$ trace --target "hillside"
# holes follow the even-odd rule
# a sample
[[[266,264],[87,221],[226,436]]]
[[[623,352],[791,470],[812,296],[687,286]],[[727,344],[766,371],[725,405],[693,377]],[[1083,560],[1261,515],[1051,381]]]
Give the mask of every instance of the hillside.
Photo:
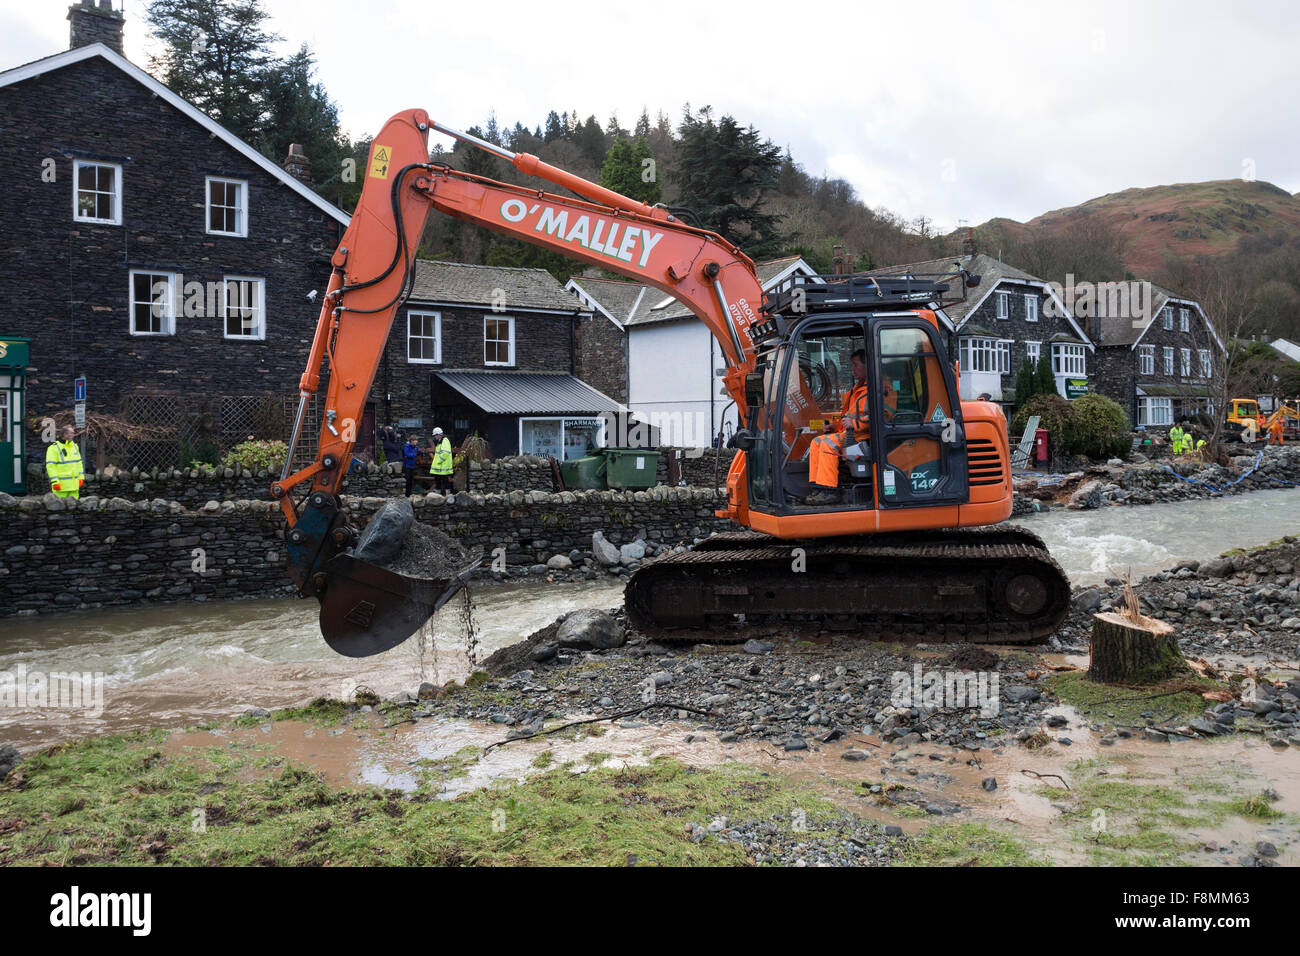
[[[1128,189],[1089,200],[1076,206],[1050,211],[1024,223],[997,217],[978,227],[985,250],[998,241],[1010,245],[1059,235],[1081,220],[1097,218],[1116,231],[1123,240],[1123,258],[1126,268],[1137,275],[1152,275],[1163,271],[1167,259],[1186,261],[1201,256],[1221,256],[1236,253],[1240,238],[1257,234],[1283,238],[1286,244],[1300,239],[1300,199],[1269,183],[1221,180]]]

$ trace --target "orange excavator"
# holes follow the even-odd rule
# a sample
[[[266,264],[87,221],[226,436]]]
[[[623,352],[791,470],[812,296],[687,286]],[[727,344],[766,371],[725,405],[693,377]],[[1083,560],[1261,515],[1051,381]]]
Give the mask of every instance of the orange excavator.
[[[841,275],[794,279],[765,294],[750,259],[729,241],[662,208],[636,201],[555,167],[434,122],[420,109],[394,115],[373,141],[359,203],[336,252],[306,370],[300,379],[300,405],[283,474],[271,489],[287,520],[288,571],[300,594],[320,599],[322,635],[335,650],[354,657],[378,653],[403,642],[460,588],[473,567],[436,581],[399,574],[355,557],[357,537],[339,495],[363,411],[396,311],[413,281],[415,252],[428,214],[433,210],[501,232],[655,287],[685,304],[716,337],[726,366],[722,381],[739,414],[724,508],[716,512],[743,529],[714,535],[696,548],[643,565],[629,578],[624,603],[630,623],[665,640],[741,641],[751,625],[790,624],[913,640],[1025,643],[1042,640],[1057,627],[1069,606],[1069,582],[1036,535],[998,525],[1011,515],[1012,493],[1005,417],[990,401],[961,401],[936,310],[963,297],[979,279],[956,266],[950,275]],[[435,130],[503,158],[520,170],[582,198],[499,182],[429,162],[428,136]],[[289,473],[309,399],[317,393],[325,359],[329,367],[317,456],[308,467]],[[808,473],[814,439],[838,431],[849,393],[855,397],[854,424],[835,444],[840,461]]]

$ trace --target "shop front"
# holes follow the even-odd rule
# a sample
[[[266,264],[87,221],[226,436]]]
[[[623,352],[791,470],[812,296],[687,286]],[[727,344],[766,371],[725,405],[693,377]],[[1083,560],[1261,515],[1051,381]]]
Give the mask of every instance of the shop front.
[[[26,494],[24,467],[24,434],[23,423],[26,371],[29,364],[30,343],[28,338],[0,336],[0,491],[15,495]]]

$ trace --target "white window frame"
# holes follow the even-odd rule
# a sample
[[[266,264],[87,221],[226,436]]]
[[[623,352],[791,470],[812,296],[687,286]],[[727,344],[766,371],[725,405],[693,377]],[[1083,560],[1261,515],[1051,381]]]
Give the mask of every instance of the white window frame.
[[[1009,319],[1009,305],[1010,293],[1004,292],[998,292],[996,303],[996,319],[1001,320],[1005,320]]]
[[[1172,331],[1174,327],[1174,323],[1173,310],[1172,306],[1165,306],[1162,310],[1162,315],[1163,329]]]
[[[265,280],[259,277],[236,275],[223,276],[222,286],[220,320],[222,324],[223,337],[232,340],[255,341],[264,341],[266,336]],[[257,330],[251,334],[230,334],[227,322],[228,294],[230,282],[251,282],[256,290],[256,303],[254,309],[257,320]]]
[[[1180,377],[1187,378],[1192,376],[1191,348],[1182,348],[1180,351]]]
[[[1086,347],[1078,344],[1064,343],[1052,343],[1052,366],[1054,375],[1070,377],[1086,377]]]
[[[441,364],[441,312],[411,309],[407,314],[407,360],[409,364]],[[433,358],[413,357],[411,346],[415,339],[426,343],[431,337],[433,341]],[[433,318],[433,336],[423,334],[423,322],[421,322],[421,335],[412,335],[411,326],[411,320],[414,316],[422,319]]]
[[[1037,322],[1039,317],[1038,302],[1037,294],[1025,294],[1024,298],[1026,313],[1026,322]]]
[[[962,370],[974,373],[999,373],[999,340],[984,336],[967,336],[961,338],[959,344],[960,366]]]
[[[998,374],[1010,374],[1011,370],[1011,350],[1012,340],[1004,339],[999,339],[995,344],[995,349]]]
[[[1153,375],[1155,366],[1155,345],[1138,345],[1138,373],[1144,375]]]
[[[122,199],[123,189],[121,164],[89,160],[73,160],[72,195],[73,221],[77,223],[120,226],[122,222]],[[79,184],[80,172],[83,167],[102,167],[114,170],[114,184],[112,217],[107,219],[81,215],[79,200],[80,189]],[[93,193],[99,195],[98,188]]]
[[[1159,426],[1170,425],[1174,422],[1173,415],[1172,398],[1167,398],[1143,396],[1138,398],[1139,425],[1150,426]],[[1160,415],[1152,414],[1159,411]]]
[[[1198,349],[1202,378],[1209,379],[1213,377],[1213,366],[1211,350],[1207,349]]]
[[[1179,327],[1181,332],[1188,332],[1190,329],[1190,310],[1185,307],[1180,307],[1179,312]]]
[[[128,330],[131,335],[144,337],[174,335],[175,331],[179,277],[176,273],[161,270],[141,269],[130,269],[128,275]],[[135,280],[138,275],[145,275],[157,278],[165,278],[168,284],[165,306],[167,311],[161,317],[161,329],[157,331],[137,331],[135,319],[137,305],[144,305],[145,301],[137,301],[135,297]],[[160,304],[150,300],[148,304],[153,307]],[[150,289],[157,283],[151,283]]]
[[[1034,366],[1040,361],[1041,353],[1041,341],[1025,341],[1026,351],[1026,357]]]
[[[1162,350],[1164,374],[1172,376],[1175,370],[1174,353],[1174,348],[1166,345]]]
[[[511,315],[504,315],[493,313],[484,314],[483,332],[483,358],[485,366],[515,366],[515,317]],[[501,339],[488,339],[488,321],[504,321],[508,323],[509,336],[508,341],[508,361],[488,361],[488,341],[501,342]]]
[[[248,180],[207,175],[204,186],[204,224],[206,234],[229,237],[244,238],[248,237]],[[238,186],[237,206],[232,207],[224,206],[218,207],[225,209],[234,208],[237,227],[235,231],[218,230],[211,227],[212,202],[211,189],[213,183]]]

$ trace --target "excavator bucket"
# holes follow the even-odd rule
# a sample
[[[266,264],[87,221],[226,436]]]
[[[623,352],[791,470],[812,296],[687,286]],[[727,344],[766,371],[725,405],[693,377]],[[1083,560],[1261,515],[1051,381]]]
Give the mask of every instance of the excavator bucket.
[[[363,657],[385,652],[408,639],[463,587],[481,560],[463,551],[454,541],[429,527],[416,524],[409,499],[399,499],[386,503],[370,521],[353,550],[334,555],[324,565],[324,587],[317,592],[321,601],[320,625],[323,638],[338,653],[352,657]]]
[[[326,586],[321,599],[320,626],[323,637],[333,650],[348,657],[366,657],[384,652],[402,643],[415,633],[450,599],[457,594],[480,562],[476,561],[451,578],[419,578],[395,572],[344,553],[335,556],[326,564]]]

